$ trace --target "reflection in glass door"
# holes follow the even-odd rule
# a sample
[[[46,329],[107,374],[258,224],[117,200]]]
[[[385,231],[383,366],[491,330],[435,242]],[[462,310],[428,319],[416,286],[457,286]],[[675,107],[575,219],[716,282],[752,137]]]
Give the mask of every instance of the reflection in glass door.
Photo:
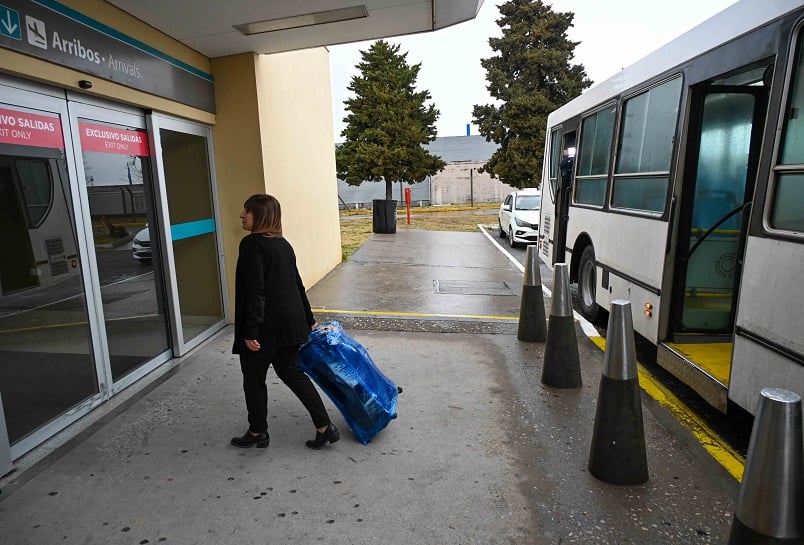
[[[167,317],[157,238],[150,235],[154,224],[151,172],[147,134],[145,130],[129,126],[116,125],[78,118],[78,124],[86,189],[88,198],[109,361],[113,382],[118,381],[169,349]]]
[[[65,127],[66,111],[64,103],[36,95],[13,91],[1,86],[4,97],[15,101],[14,105],[0,104],[0,390],[9,438],[15,458],[38,442],[35,432],[81,404],[89,405],[99,394],[98,378],[92,356],[87,304],[84,294],[79,244],[74,222],[74,210],[66,157]]]
[[[216,229],[208,140],[206,130],[193,126],[175,125],[177,130],[161,127],[159,131],[161,157],[170,227],[181,330],[179,334],[186,345],[223,320],[225,316]]]

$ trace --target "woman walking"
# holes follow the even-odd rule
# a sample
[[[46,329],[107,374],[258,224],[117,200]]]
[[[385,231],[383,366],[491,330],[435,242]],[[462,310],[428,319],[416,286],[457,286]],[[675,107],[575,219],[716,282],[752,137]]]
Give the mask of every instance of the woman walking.
[[[239,355],[249,426],[245,434],[231,439],[231,444],[241,448],[247,448],[255,445],[259,448],[268,447],[270,440],[267,428],[267,369],[272,364],[277,375],[293,392],[309,412],[316,430],[315,439],[306,441],[306,446],[317,450],[340,439],[339,431],[331,422],[320,396],[312,382],[299,366],[299,345],[307,340],[309,332],[316,324],[297,266],[293,248],[282,236],[280,203],[272,195],[258,194],[247,199],[240,217],[243,229],[251,233],[240,241],[235,284],[235,333],[233,353]]]

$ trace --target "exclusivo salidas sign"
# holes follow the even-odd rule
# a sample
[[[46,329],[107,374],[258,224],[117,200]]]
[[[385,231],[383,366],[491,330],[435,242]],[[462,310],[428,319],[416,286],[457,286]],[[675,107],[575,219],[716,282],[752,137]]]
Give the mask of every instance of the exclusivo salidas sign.
[[[0,108],[0,143],[60,149],[64,149],[64,143],[61,123],[59,118],[54,115],[43,115],[31,112],[19,110]]]

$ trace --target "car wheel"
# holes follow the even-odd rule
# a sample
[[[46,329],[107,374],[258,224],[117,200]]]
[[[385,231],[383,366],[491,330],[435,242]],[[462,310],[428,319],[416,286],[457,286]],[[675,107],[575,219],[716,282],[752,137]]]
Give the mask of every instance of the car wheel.
[[[506,234],[502,227],[500,220],[498,218],[499,233],[499,237],[503,239],[506,238]]]
[[[594,248],[590,245],[585,248],[581,255],[578,271],[578,297],[581,314],[588,320],[594,323],[600,313],[600,308],[596,301],[596,265]]]
[[[514,230],[512,225],[510,225],[509,228],[509,232],[508,236],[509,242],[511,248],[515,248],[519,245],[514,241]]]

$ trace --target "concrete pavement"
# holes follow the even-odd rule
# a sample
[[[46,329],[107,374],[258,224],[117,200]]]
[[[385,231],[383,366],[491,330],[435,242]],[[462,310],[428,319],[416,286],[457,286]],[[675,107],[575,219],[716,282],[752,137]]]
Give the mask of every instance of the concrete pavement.
[[[330,401],[325,399],[343,440],[318,452],[303,447],[315,432],[300,402],[269,372],[270,448],[241,450],[227,444],[247,428],[237,360],[230,352],[231,328],[223,331],[151,382],[28,467],[0,481],[0,544],[222,544],[257,543],[408,544],[726,543],[733,514],[736,488],[687,448],[688,439],[651,412],[662,410],[647,402],[644,419],[650,479],[644,486],[616,487],[598,481],[586,471],[603,355],[577,328],[583,387],[573,390],[554,390],[540,385],[544,344],[519,342],[516,335],[523,274],[482,234],[401,230],[392,235],[374,235],[353,256],[308,291],[318,322],[334,319],[367,348],[377,365],[402,388],[397,418],[367,446],[360,445]]]

